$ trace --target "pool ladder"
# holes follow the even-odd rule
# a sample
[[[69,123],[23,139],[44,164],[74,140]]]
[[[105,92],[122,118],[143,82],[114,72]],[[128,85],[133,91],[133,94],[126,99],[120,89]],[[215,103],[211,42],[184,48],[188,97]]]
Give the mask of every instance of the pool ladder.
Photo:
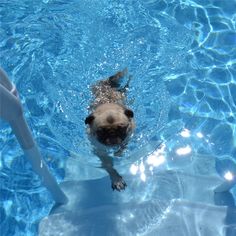
[[[53,175],[50,172],[39,151],[37,144],[34,140],[32,134],[26,121],[23,113],[23,109],[21,104],[17,90],[14,84],[12,84],[7,75],[0,67],[0,118],[1,118],[9,123],[20,145],[23,150],[25,155],[32,166],[32,168],[40,177],[42,182],[52,195],[54,200],[58,204],[64,204],[68,201],[66,196],[61,189]]]

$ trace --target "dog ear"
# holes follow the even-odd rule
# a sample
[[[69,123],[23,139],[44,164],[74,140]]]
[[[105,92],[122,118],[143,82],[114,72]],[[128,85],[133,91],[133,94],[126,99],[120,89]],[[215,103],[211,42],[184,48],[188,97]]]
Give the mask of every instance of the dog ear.
[[[94,114],[90,114],[87,118],[86,116],[85,123],[86,124],[91,124],[92,122],[95,118],[93,115]]]
[[[125,109],[124,114],[125,112],[125,115],[129,118],[133,118],[134,116],[134,115],[133,111],[129,109]]]

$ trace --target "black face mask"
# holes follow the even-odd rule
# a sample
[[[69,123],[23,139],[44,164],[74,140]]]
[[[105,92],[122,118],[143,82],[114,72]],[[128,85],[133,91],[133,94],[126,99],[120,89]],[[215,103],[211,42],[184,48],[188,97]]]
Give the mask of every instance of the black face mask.
[[[111,144],[118,144],[115,142],[119,139],[118,138],[123,141],[124,141],[127,136],[127,130],[128,126],[119,126],[116,128],[99,128],[96,133],[98,138],[99,142],[106,144],[107,140],[110,140],[111,142]]]

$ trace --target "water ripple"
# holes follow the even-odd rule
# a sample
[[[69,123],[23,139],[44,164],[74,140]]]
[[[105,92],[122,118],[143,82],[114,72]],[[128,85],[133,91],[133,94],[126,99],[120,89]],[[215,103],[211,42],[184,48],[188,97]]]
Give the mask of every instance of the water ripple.
[[[200,0],[185,0],[93,1],[69,1],[55,0],[18,1],[0,1],[0,57],[1,65],[9,74],[19,89],[27,118],[49,166],[60,182],[65,176],[65,165],[67,158],[71,157],[71,166],[78,166],[85,169],[82,176],[78,175],[77,179],[97,178],[101,177],[101,173],[92,174],[99,163],[92,156],[84,127],[84,118],[87,114],[86,108],[91,97],[88,85],[113,73],[120,68],[128,67],[134,78],[129,97],[132,108],[137,112],[137,127],[134,139],[126,153],[127,158],[124,162],[116,161],[117,167],[125,170],[132,164],[142,165],[137,170],[142,180],[136,183],[138,187],[142,186],[144,180],[151,179],[144,192],[140,191],[145,200],[155,192],[155,179],[150,177],[157,170],[170,168],[203,175],[214,172],[212,161],[217,163],[216,171],[222,176],[228,171],[235,173],[236,127],[236,26],[236,1]],[[36,229],[28,222],[35,222],[48,213],[52,199],[47,195],[22,155],[10,130],[5,123],[1,123],[0,143],[1,153],[0,161],[1,201],[5,204],[0,208],[1,224],[5,235],[14,235],[11,225],[15,225],[19,233],[27,231],[36,233]],[[163,159],[154,160],[154,167],[144,165],[145,161],[162,141],[165,145],[166,162],[162,166]],[[155,194],[163,198],[183,197],[183,190],[166,188],[166,194],[160,191]],[[155,215],[151,209],[146,209],[144,226],[139,228],[141,233],[146,231],[151,220],[150,216]],[[173,184],[172,180],[164,178],[160,181],[163,185]],[[146,176],[143,168],[149,168]],[[180,128],[185,128],[181,137]],[[87,172],[88,165],[92,169]],[[182,155],[187,158],[178,158]]]

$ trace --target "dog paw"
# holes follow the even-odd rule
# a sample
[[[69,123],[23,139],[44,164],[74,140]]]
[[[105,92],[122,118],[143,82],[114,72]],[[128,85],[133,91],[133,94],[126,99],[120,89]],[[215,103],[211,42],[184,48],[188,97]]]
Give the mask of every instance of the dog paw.
[[[116,179],[112,180],[112,187],[113,191],[116,190],[118,191],[125,190],[125,189],[127,186],[127,185],[121,176],[117,177]]]

